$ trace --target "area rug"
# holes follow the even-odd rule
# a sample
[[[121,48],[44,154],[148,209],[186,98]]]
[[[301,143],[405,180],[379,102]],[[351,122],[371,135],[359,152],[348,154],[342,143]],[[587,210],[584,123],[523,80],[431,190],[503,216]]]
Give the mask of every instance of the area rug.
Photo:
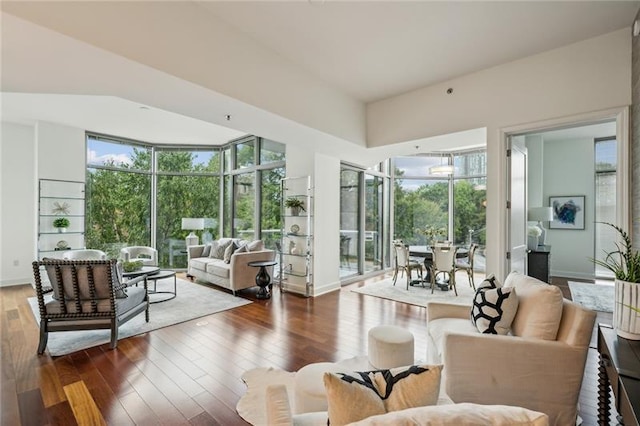
[[[262,367],[249,370],[242,375],[242,379],[247,386],[247,390],[237,403],[236,410],[241,417],[249,423],[255,426],[268,426],[266,415],[266,387],[273,385],[285,385],[288,393],[291,408],[294,409],[294,390],[293,386],[294,382],[295,372],[290,372],[270,367]],[[345,369],[345,371],[364,371],[374,368],[369,365],[367,356],[359,356],[336,363]]]
[[[572,299],[574,301],[589,309],[604,312],[613,312],[614,304],[614,285],[587,283],[569,281],[568,283],[570,288]]]
[[[224,292],[208,286],[195,283],[177,278],[177,297],[171,300],[150,305],[150,321],[146,324],[144,312],[119,327],[119,339],[136,335],[230,309],[252,303],[251,301]],[[110,342],[110,330],[102,330],[70,331],[49,333],[47,349],[51,356],[60,356]],[[157,290],[173,289],[173,277],[157,281]],[[39,311],[36,297],[28,298],[28,300],[37,323],[39,324]],[[149,295],[152,302],[155,297],[167,296],[165,294]]]
[[[427,302],[433,301],[458,304],[470,305],[475,294],[474,290],[469,284],[465,277],[457,280],[457,286],[458,296],[451,290],[445,291],[435,288],[433,295],[430,288],[418,286],[409,286],[408,291],[406,288],[406,280],[399,278],[394,287],[392,278],[388,278],[353,289],[353,292],[414,305],[426,307]]]

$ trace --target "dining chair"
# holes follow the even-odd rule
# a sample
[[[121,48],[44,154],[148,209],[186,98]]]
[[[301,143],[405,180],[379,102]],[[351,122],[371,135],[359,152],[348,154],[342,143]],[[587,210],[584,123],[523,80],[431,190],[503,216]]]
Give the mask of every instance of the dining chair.
[[[455,266],[456,271],[461,270],[466,271],[470,285],[475,291],[476,289],[474,281],[474,257],[478,244],[472,243],[469,249],[467,258],[457,259]]]
[[[444,273],[448,275],[448,284],[450,289],[452,288],[457,296],[458,295],[455,280],[455,268],[456,248],[452,246],[447,247],[443,246],[435,246],[433,249],[433,260],[430,273],[431,277],[431,289],[433,294],[436,282],[436,275],[440,273]]]
[[[406,289],[408,290],[411,279],[412,273],[415,269],[418,273],[418,277],[422,282],[423,272],[423,268],[421,263],[415,260],[412,260],[409,255],[409,250],[407,246],[401,243],[396,242],[394,245],[396,256],[395,268],[393,280],[393,285],[395,286],[397,279],[398,273],[400,270],[406,273]]]

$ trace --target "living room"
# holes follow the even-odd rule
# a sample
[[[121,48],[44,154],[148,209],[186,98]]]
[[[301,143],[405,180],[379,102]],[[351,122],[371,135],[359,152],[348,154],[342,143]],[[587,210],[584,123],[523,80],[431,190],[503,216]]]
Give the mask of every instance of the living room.
[[[629,151],[637,149],[637,136],[629,137],[630,122],[637,127],[637,113],[630,113],[628,106],[633,104],[631,46],[638,43],[631,35],[634,12],[625,26],[547,50],[450,78],[404,94],[394,94],[369,102],[357,101],[314,77],[303,76],[302,71],[288,63],[278,65],[272,74],[268,65],[274,65],[276,55],[230,26],[224,19],[216,18],[217,41],[193,47],[194,51],[212,53],[181,61],[185,53],[161,30],[140,39],[140,46],[130,46],[131,51],[85,34],[70,21],[78,11],[71,11],[47,22],[47,9],[31,10],[26,6],[3,5],[3,92],[43,92],[123,98],[160,110],[171,105],[171,111],[286,144],[287,176],[313,175],[316,206],[339,206],[340,164],[355,164],[365,168],[391,157],[436,151],[448,146],[452,134],[478,129],[486,135],[487,159],[487,236],[487,268],[503,279],[510,267],[502,254],[507,251],[506,206],[507,165],[502,154],[507,146],[503,135],[531,129],[606,119],[618,120],[620,141]],[[86,131],[154,142],[134,134],[108,128],[77,127],[64,122],[49,122],[45,116],[36,124],[2,123],[2,265],[1,286],[32,282],[30,263],[36,258],[37,181],[43,178],[83,181],[86,176]],[[340,289],[340,221],[338,209],[323,208],[322,215],[316,215],[315,262],[316,297]],[[214,31],[198,13],[200,9],[166,7],[152,12],[165,28],[174,24],[175,12],[210,31]],[[248,76],[236,75],[238,69],[246,70],[245,56],[229,53],[230,39],[247,48],[243,55],[264,58],[262,71],[247,70]],[[638,207],[638,197],[620,199],[621,223],[630,223],[632,205]],[[162,59],[147,57],[150,38],[163,48]],[[82,72],[87,63],[110,72],[109,78]],[[133,20],[137,13],[149,16],[142,6],[121,5]],[[118,30],[138,31],[125,20]],[[638,172],[629,166],[625,171],[629,190],[631,174]],[[125,87],[125,81],[138,82],[138,88]],[[196,70],[215,69],[217,74],[206,74]],[[225,62],[212,65],[216,57],[225,57]],[[65,61],[43,59],[64,56]],[[362,321],[364,331],[371,323]],[[105,9],[106,14],[122,11]],[[376,321],[387,319],[381,314]]]

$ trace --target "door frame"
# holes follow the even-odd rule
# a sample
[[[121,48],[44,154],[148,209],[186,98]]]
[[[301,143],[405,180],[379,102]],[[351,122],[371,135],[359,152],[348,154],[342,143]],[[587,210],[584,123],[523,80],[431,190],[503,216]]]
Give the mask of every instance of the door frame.
[[[630,117],[629,105],[597,111],[513,126],[499,128],[499,153],[505,154],[508,148],[508,141],[510,136],[527,133],[555,130],[563,128],[580,126],[615,120],[616,124],[616,136],[618,143],[617,159],[618,165],[616,176],[616,197],[617,207],[616,216],[617,224],[626,229],[631,230],[631,190],[630,131],[629,127]],[[502,235],[499,239],[497,266],[504,279],[508,273],[507,253],[509,248],[508,210],[507,205],[510,176],[508,172],[506,155],[500,155],[501,184],[499,194],[501,208],[500,213],[502,226],[499,231]]]

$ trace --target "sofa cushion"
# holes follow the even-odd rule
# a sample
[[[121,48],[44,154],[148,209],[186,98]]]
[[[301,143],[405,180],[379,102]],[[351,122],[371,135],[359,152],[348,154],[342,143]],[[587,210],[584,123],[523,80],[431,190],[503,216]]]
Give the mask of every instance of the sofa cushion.
[[[511,272],[505,281],[505,287],[516,287],[518,298],[518,310],[512,324],[512,334],[516,336],[549,340],[556,340],[563,309],[563,295],[559,287],[545,283],[536,279],[516,272]]]
[[[206,267],[206,272],[213,275],[224,278],[230,278],[230,265],[225,263],[222,260],[216,259],[209,262]]]
[[[343,425],[369,417],[373,415],[419,406],[432,405],[437,403],[440,390],[441,365],[414,365],[390,369],[348,373],[336,373],[328,372],[324,374],[324,380],[327,396],[329,421],[331,425]]]
[[[202,257],[209,257],[211,250],[212,246],[211,243],[207,243],[209,244],[205,244],[205,245],[202,252]]]
[[[194,269],[204,271],[206,272],[206,268],[209,263],[211,263],[212,259],[204,257],[202,258],[194,258],[190,259],[189,264],[190,267]]]
[[[400,411],[391,412],[383,415],[377,415],[352,424],[352,426],[384,426],[388,425],[401,426],[441,426],[445,425],[458,426],[475,426],[479,425],[488,426],[549,426],[548,416],[543,413],[519,407],[500,405],[484,405],[469,403],[459,403],[452,405],[437,405],[412,408]]]
[[[511,287],[498,288],[495,279],[487,279],[480,284],[477,289],[473,301],[471,312],[471,321],[481,333],[506,335],[509,331],[513,320],[516,314],[518,306],[518,301],[515,288]]]

